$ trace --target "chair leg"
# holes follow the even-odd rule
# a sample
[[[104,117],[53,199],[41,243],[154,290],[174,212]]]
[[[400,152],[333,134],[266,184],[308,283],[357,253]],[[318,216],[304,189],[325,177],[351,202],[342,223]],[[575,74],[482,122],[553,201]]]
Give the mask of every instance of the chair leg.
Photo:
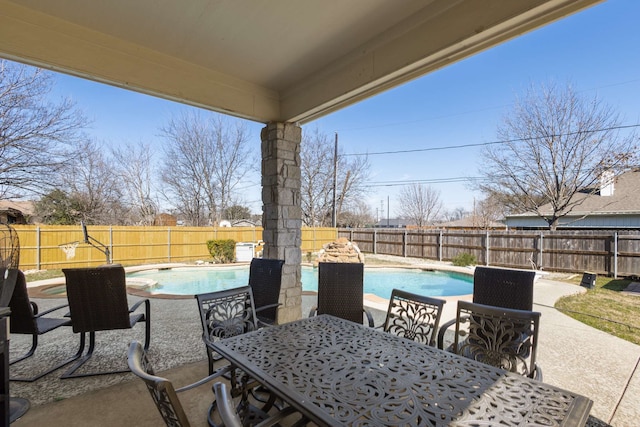
[[[150,326],[151,328],[149,310],[147,310],[147,312],[145,316],[145,339],[144,348],[145,352],[148,350],[150,341]],[[147,307],[149,304],[147,300],[147,302]]]
[[[224,359],[223,357],[211,349],[207,346],[207,353],[209,364],[209,375],[212,375],[215,371],[216,370],[214,366],[216,362],[217,362]]]
[[[130,372],[130,369],[117,370],[111,371],[93,372],[76,374],[75,372],[86,362],[92,357],[95,347],[95,332],[93,331],[89,333],[90,340],[89,347],[86,354],[80,358],[77,362],[64,373],[60,378],[64,379],[86,377],[92,376],[105,375]]]
[[[33,356],[37,347],[38,341],[38,334],[32,334],[32,345],[30,349],[27,353],[13,361],[10,362],[10,365],[12,365],[32,356]]]
[[[28,378],[22,377],[10,377],[10,381],[23,382],[32,382],[36,381],[46,375],[71,363],[81,357],[84,350],[85,344],[85,333],[81,334],[80,343],[78,350],[75,355],[70,358],[51,368],[33,377]],[[11,363],[13,364],[30,356],[25,356]],[[37,340],[34,335],[34,342],[37,346]],[[31,348],[35,351],[35,346]]]

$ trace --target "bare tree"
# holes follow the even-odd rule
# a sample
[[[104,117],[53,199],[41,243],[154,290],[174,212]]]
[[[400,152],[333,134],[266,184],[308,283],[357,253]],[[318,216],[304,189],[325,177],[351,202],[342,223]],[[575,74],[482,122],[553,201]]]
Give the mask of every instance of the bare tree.
[[[602,172],[608,170],[620,173],[631,160],[636,150],[634,135],[620,135],[620,119],[611,108],[601,103],[597,98],[589,99],[580,97],[569,84],[561,89],[554,84],[531,87],[522,98],[517,99],[513,109],[498,128],[498,136],[502,143],[485,148],[480,173],[484,179],[478,187],[486,194],[497,198],[516,212],[535,212],[547,222],[550,229],[556,229],[559,220],[568,214],[585,199],[575,196],[581,192],[595,192]]]
[[[462,207],[458,207],[451,210],[446,210],[442,213],[443,219],[443,220],[448,221],[454,221],[459,220],[468,216],[469,212],[464,208]]]
[[[114,172],[118,176],[122,190],[132,211],[132,222],[141,225],[152,225],[155,217],[158,213],[158,204],[155,199],[153,185],[154,180],[153,167],[153,156],[151,148],[148,144],[142,143],[138,145],[125,144],[125,146],[113,149],[112,153],[114,160]]]
[[[52,184],[56,182],[53,177],[68,158],[67,144],[77,142],[87,121],[70,100],[64,99],[57,103],[52,103],[48,97],[54,83],[53,75],[43,70],[2,60],[0,60],[0,198],[18,198],[30,193],[44,193],[53,188]]]
[[[165,195],[187,219],[193,225],[202,225],[219,222],[222,212],[236,201],[235,189],[249,171],[254,161],[249,147],[250,135],[245,123],[236,119],[229,119],[217,114],[206,116],[199,113],[185,113],[172,119],[160,130],[167,142],[162,170],[162,181],[166,184]]]
[[[303,132],[301,148],[301,199],[303,222],[309,226],[325,226],[330,225],[333,206],[334,162],[335,145],[333,139],[322,133],[317,129]],[[336,212],[339,219],[342,210],[354,209],[364,193],[364,183],[368,177],[369,171],[369,164],[367,156],[359,156],[350,158],[339,152],[336,170],[337,175],[336,198]]]
[[[493,224],[505,218],[504,206],[497,198],[490,196],[474,203],[474,207],[473,218],[476,226],[483,229],[491,229]]]
[[[425,226],[436,220],[442,208],[442,204],[439,191],[427,185],[423,185],[418,183],[415,183],[401,188],[399,195],[400,212],[403,217],[410,219],[419,227]]]
[[[128,225],[129,211],[122,203],[123,195],[118,177],[113,172],[113,166],[99,145],[94,141],[84,141],[77,148],[77,155],[67,162],[58,181],[67,189],[69,197],[79,211],[78,216],[88,224],[107,224]]]
[[[251,220],[251,211],[248,207],[240,205],[233,205],[226,208],[223,212],[223,218],[227,220],[233,221],[238,220]]]
[[[343,210],[338,217],[338,226],[356,228],[370,226],[375,223],[375,219],[368,204],[363,199],[359,199],[350,205],[352,206],[347,210]]]

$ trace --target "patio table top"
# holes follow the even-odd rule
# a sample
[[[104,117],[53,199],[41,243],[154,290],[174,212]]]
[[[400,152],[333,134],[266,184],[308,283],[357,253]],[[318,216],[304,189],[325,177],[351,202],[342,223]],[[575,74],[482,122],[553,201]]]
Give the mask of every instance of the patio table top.
[[[467,425],[471,422],[519,426],[525,424],[581,426],[586,422],[593,401],[584,396],[437,349],[331,316],[322,315],[225,339],[212,344],[214,350],[264,384],[289,403],[319,425]]]

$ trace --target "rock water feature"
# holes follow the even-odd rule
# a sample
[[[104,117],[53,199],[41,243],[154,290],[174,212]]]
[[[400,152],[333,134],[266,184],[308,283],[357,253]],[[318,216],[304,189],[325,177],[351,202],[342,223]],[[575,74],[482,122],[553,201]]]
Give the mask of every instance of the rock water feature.
[[[335,241],[323,245],[323,249],[319,252],[314,265],[316,265],[320,262],[349,263],[364,263],[364,256],[360,251],[357,245],[351,242],[346,238],[340,238]]]

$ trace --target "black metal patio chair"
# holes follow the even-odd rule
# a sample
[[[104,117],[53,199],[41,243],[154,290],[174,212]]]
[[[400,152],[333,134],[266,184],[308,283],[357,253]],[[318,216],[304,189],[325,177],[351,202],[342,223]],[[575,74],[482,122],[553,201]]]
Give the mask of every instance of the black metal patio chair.
[[[542,381],[542,371],[536,363],[536,359],[540,313],[526,310],[517,310],[478,304],[466,301],[458,301],[454,340],[450,350],[454,353],[497,367]],[[439,346],[442,346],[439,333]]]
[[[428,345],[432,346],[436,346],[436,339],[443,307],[446,302],[445,300],[424,296],[408,292],[398,289],[393,289],[390,299],[383,330],[390,333]]]
[[[284,264],[284,260],[273,259],[253,258],[250,264],[249,285],[252,290],[257,318],[258,322],[261,326],[272,325],[277,322],[277,315],[279,304],[282,276],[282,269]]]
[[[178,396],[178,393],[196,388],[213,380],[219,377],[229,370],[229,366],[218,369],[215,373],[204,378],[192,384],[176,389],[174,387],[171,381],[162,377],[156,376],[146,352],[138,341],[131,341],[128,353],[128,365],[132,373],[139,377],[144,381],[151,396],[159,412],[167,426],[172,427],[189,427],[190,423]],[[213,420],[211,414],[212,407],[210,407],[210,412],[207,418],[209,425],[214,426],[216,425]]]
[[[363,298],[364,264],[360,263],[339,263],[319,262],[318,267],[318,298],[317,305],[310,310],[309,317],[316,315],[327,314],[357,323],[363,324],[365,316],[368,325],[374,328],[374,321],[370,312],[364,308]]]
[[[57,306],[40,313],[37,304],[29,299],[25,277],[22,271],[14,268],[8,269],[0,268],[0,275],[2,282],[0,301],[0,306],[8,305],[11,311],[10,316],[10,334],[26,334],[32,336],[32,344],[27,353],[10,362],[10,366],[18,363],[34,355],[38,344],[38,337],[62,326],[70,326],[72,321],[61,313],[59,317],[50,317],[46,315],[67,307],[67,304]],[[11,377],[11,381],[33,382],[54,371],[78,359],[82,353],[84,347],[81,342],[78,352],[73,356],[33,376],[27,377]]]
[[[203,332],[202,338],[205,345],[209,362],[209,373],[213,375],[215,362],[221,359],[211,347],[211,343],[221,339],[242,334],[250,331],[257,330],[258,326],[251,287],[244,286],[238,288],[194,295],[197,301]]]
[[[533,306],[533,290],[536,271],[520,270],[481,266],[477,266],[474,271],[474,281],[472,302],[485,305],[521,310],[526,310],[531,311]],[[446,338],[440,335],[445,333],[455,322],[455,318],[442,325],[439,334],[438,342],[443,342]]]
[[[209,363],[209,374],[215,374],[215,363],[223,358],[210,345],[218,340],[239,335],[259,329],[255,309],[252,291],[250,285],[231,289],[195,295],[198,305],[203,331],[202,339],[205,345]],[[257,381],[238,369],[233,368],[225,376],[231,383],[234,393],[243,394],[246,399],[248,394],[252,394],[261,404],[261,408],[249,408],[249,412],[262,411],[267,411],[275,404],[276,396]]]
[[[131,329],[139,322],[145,322],[145,338],[144,349],[148,350],[150,338],[150,299],[141,299],[129,307],[127,297],[125,271],[121,265],[110,264],[94,268],[84,268],[62,269],[66,279],[66,287],[73,333],[80,333],[84,343],[86,333],[89,333],[89,347],[86,353],[62,375],[63,379],[70,378],[128,372],[128,369],[86,373],[75,373],[78,369],[92,357],[95,347],[96,331],[103,331]],[[134,313],[140,308],[144,303],[144,313]]]

